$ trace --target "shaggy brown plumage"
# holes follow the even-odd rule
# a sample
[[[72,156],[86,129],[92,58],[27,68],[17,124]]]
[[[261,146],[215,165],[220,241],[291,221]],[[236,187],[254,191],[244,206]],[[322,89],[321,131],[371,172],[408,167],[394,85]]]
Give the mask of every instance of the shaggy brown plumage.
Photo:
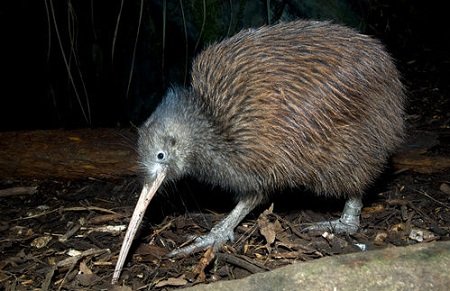
[[[379,41],[348,28],[327,22],[297,21],[241,31],[234,36],[209,46],[194,60],[192,68],[192,86],[188,89],[175,88],[170,91],[155,112],[140,130],[139,149],[143,164],[151,176],[152,165],[158,162],[157,153],[163,151],[168,169],[167,179],[176,178],[185,174],[192,175],[203,181],[229,189],[240,199],[253,195],[255,200],[261,200],[271,193],[287,187],[305,186],[318,194],[347,198],[361,196],[364,190],[381,171],[388,157],[402,140],[404,128],[403,117],[405,94],[393,61]]]

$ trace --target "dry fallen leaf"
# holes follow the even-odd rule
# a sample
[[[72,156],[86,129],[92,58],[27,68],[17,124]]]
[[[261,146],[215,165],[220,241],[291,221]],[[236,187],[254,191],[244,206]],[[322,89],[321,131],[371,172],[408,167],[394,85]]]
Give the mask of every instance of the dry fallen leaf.
[[[85,261],[81,261],[79,265],[79,271],[77,275],[76,276],[76,280],[80,285],[85,286],[92,286],[96,284],[100,279],[97,275],[92,272],[92,271],[87,265]]]
[[[81,261],[83,262],[80,262],[79,271],[82,274],[93,274],[93,273],[89,267],[87,265],[85,261]]]
[[[406,225],[403,223],[399,223],[392,225],[389,230],[393,232],[400,232],[406,230]]]
[[[134,253],[139,255],[146,256],[150,256],[159,259],[166,255],[168,253],[167,249],[160,247],[156,245],[148,244],[140,244]]]
[[[260,215],[257,221],[257,222],[261,235],[263,235],[266,241],[266,246],[268,247],[274,243],[276,238],[276,235],[277,231],[281,229],[281,225],[277,219],[275,222],[271,222],[267,215],[271,214],[273,211],[273,203],[271,206]]]
[[[418,242],[423,242],[421,241],[435,239],[436,237],[436,235],[430,231],[429,231],[425,229],[416,228],[412,228],[409,234],[409,238],[414,240]]]
[[[258,224],[261,235],[263,235],[266,241],[267,245],[270,245],[274,243],[276,236],[276,235],[273,223],[270,223],[267,219],[266,217],[260,217],[258,220]]]
[[[31,246],[35,247],[39,249],[45,247],[52,239],[52,237],[50,236],[43,236],[36,238],[31,242]]]
[[[384,231],[381,231],[377,233],[374,239],[374,244],[377,245],[383,245],[385,241],[388,236],[388,233]]]

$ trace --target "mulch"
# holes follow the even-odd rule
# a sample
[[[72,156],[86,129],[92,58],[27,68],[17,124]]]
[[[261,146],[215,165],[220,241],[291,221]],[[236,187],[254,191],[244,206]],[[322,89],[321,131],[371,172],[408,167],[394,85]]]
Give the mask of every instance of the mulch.
[[[151,207],[131,251],[121,279],[124,286],[115,288],[150,289],[168,289],[185,287],[200,283],[241,278],[257,272],[262,272],[299,261],[307,261],[334,255],[372,250],[392,246],[402,246],[433,241],[450,239],[450,178],[447,173],[431,174],[419,174],[406,171],[401,173],[389,173],[387,183],[380,182],[383,188],[374,187],[366,197],[362,215],[362,229],[352,236],[327,233],[300,232],[309,222],[339,217],[343,201],[317,198],[307,194],[302,195],[297,192],[281,194],[268,204],[253,212],[235,231],[236,240],[215,253],[209,250],[186,257],[171,259],[164,256],[171,250],[187,242],[192,237],[207,233],[211,226],[222,218],[233,205],[225,194],[206,189],[203,195],[218,195],[204,206],[194,195],[179,196],[180,189],[192,187],[190,182],[180,183],[175,191],[165,190]],[[0,196],[0,282],[7,290],[73,290],[77,289],[102,290],[111,289],[110,281],[124,233],[135,204],[140,188],[139,180],[133,177],[109,181],[94,180],[66,181],[43,180],[27,181],[3,181],[0,188],[14,190],[12,194]],[[179,214],[173,211],[183,204],[187,212]],[[226,206],[217,210],[217,203]]]

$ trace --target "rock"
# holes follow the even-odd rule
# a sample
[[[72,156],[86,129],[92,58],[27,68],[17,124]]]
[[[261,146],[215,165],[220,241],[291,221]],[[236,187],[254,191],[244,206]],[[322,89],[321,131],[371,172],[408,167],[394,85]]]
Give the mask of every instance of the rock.
[[[185,289],[190,291],[255,290],[261,291],[268,290],[448,290],[450,282],[450,241],[418,244],[406,247],[391,247],[380,250],[328,257],[308,262],[298,263],[263,273],[258,273],[242,279],[229,281],[221,281],[205,285],[199,285]]]

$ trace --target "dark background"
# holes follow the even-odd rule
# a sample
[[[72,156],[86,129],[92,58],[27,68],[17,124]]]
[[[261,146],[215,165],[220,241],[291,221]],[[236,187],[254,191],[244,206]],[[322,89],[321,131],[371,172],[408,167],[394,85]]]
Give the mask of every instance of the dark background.
[[[0,65],[1,71],[0,130],[17,130],[63,128],[110,127],[139,125],[151,112],[169,85],[189,83],[189,68],[192,58],[207,44],[233,34],[243,28],[299,18],[328,19],[348,25],[382,40],[396,60],[409,91],[408,114],[413,115],[427,114],[431,117],[447,109],[450,78],[449,45],[449,26],[447,20],[447,10],[433,2],[426,1],[356,0],[325,0],[313,1],[303,0],[241,1],[199,0],[185,1],[173,0],[161,1],[153,0],[133,1],[107,0],[17,0],[3,2],[0,8]],[[443,114],[439,127],[450,125],[450,116]],[[426,96],[421,90],[422,86],[428,88]]]

